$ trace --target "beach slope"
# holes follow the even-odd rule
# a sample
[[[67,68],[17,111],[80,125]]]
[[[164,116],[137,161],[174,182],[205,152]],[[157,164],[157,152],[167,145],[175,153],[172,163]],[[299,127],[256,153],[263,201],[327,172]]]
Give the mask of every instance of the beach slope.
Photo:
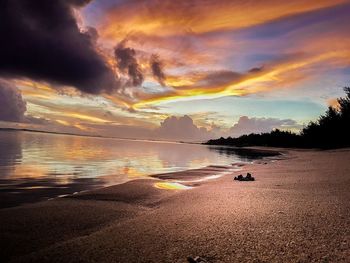
[[[153,187],[161,179],[138,180],[119,185],[45,202],[0,210],[0,225],[1,259],[13,262],[188,262],[185,258],[199,256],[210,262],[350,262],[350,149],[331,151],[290,150],[285,159],[242,166],[242,171],[199,183],[190,189],[182,190],[167,190]],[[257,180],[253,182],[243,182],[233,181],[233,176],[249,171]],[[167,175],[166,179],[172,179]]]

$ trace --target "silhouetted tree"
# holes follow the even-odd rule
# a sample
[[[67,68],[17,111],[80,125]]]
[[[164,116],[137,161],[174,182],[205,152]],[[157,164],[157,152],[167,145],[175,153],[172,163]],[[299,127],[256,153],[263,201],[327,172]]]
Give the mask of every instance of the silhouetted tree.
[[[281,131],[277,129],[267,133],[243,135],[237,138],[233,138],[229,137],[226,139],[222,137],[217,140],[209,140],[206,144],[216,145],[245,146],[261,146],[284,147],[299,147],[308,148],[312,147],[321,148],[331,148],[350,147],[350,87],[345,87],[344,89],[346,96],[342,98],[337,98],[338,107],[329,107],[324,115],[321,115],[317,121],[312,121],[301,131],[300,135],[287,131]]]
[[[345,147],[350,146],[350,87],[345,87],[344,89],[346,96],[342,98],[338,98],[337,100],[339,107],[335,108],[333,107],[329,107],[325,115],[322,115],[317,122],[310,122],[309,125],[302,130],[301,135],[305,142],[306,146],[312,147],[327,148],[334,148]]]

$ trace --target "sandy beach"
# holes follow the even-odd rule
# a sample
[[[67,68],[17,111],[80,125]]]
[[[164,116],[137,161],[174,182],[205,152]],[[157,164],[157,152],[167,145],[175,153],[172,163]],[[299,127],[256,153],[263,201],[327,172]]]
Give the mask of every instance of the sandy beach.
[[[191,182],[182,183],[190,189],[166,189],[154,187],[158,183],[162,183],[165,179],[186,181],[186,172],[156,176],[152,179],[136,180],[123,184],[38,203],[0,210],[0,257],[3,262],[187,262],[187,257],[201,257],[209,262],[350,262],[350,149],[332,151],[290,150],[281,160],[271,161],[259,161],[254,164],[242,166],[240,172],[231,171],[220,177],[204,181],[200,180],[202,174],[209,175],[228,170],[221,167],[211,167],[206,170],[187,172]],[[233,176],[250,171],[257,180],[253,182],[241,182],[233,181]]]

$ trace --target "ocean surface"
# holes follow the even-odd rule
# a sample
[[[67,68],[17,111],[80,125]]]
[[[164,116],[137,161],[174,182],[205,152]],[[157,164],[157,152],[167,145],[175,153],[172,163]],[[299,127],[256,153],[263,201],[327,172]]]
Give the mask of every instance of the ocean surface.
[[[163,142],[88,137],[20,131],[0,131],[0,208],[15,206],[23,203],[34,202],[72,193],[125,182],[135,179],[147,177],[152,174],[171,172],[203,167],[210,165],[229,165],[236,162],[250,162],[259,156],[239,155],[233,151],[222,148],[210,147],[205,145]]]

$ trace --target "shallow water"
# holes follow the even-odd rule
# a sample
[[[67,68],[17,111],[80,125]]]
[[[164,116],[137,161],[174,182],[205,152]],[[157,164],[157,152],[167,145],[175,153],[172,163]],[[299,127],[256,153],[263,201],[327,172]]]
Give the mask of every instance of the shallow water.
[[[160,142],[87,137],[29,132],[15,131],[0,131],[0,207],[7,207],[29,202],[33,202],[61,195],[70,194],[78,191],[87,190],[109,185],[122,183],[133,179],[142,178],[151,174],[178,171],[212,165],[227,165],[236,162],[249,162],[262,156],[239,155],[235,152],[229,151],[223,151],[222,147],[218,148],[194,144],[186,144],[166,142]]]

